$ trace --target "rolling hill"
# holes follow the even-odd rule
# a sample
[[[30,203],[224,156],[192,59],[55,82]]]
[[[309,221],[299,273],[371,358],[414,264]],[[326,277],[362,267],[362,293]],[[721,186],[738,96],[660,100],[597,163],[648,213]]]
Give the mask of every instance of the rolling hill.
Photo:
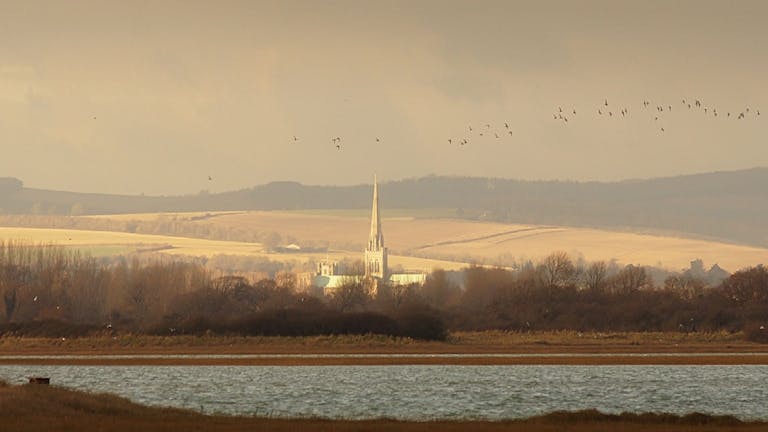
[[[642,180],[611,182],[526,181],[505,179],[430,176],[381,184],[382,208],[387,209],[441,209],[455,218],[520,224],[551,225],[619,230],[627,229],[687,234],[763,247],[768,245],[768,167],[744,170]],[[370,186],[312,186],[291,182],[275,182],[243,190],[213,194],[174,196],[125,196],[52,191],[26,188],[18,179],[0,179],[0,209],[4,213],[73,214],[102,214],[164,212],[335,209],[367,209],[370,204]]]

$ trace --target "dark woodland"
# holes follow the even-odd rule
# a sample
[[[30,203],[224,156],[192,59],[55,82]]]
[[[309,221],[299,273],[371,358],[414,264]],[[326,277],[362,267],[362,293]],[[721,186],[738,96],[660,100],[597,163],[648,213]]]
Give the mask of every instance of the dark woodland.
[[[363,284],[351,280],[329,297],[296,287],[296,278],[284,273],[277,277],[255,281],[235,276],[216,276],[200,264],[159,260],[118,259],[108,263],[55,246],[30,246],[11,242],[0,244],[0,334],[22,336],[70,337],[117,332],[156,334],[282,335],[379,334],[443,341],[451,331],[498,329],[517,332],[561,330],[592,331],[619,331],[742,332],[750,340],[768,343],[768,268],[758,266],[713,279],[712,271],[687,272],[667,276],[662,284],[655,284],[648,268],[629,265],[621,268],[601,262],[577,265],[564,253],[554,253],[539,263],[530,263],[516,271],[497,268],[470,267],[458,274],[435,269],[423,286],[383,287],[372,297]]]

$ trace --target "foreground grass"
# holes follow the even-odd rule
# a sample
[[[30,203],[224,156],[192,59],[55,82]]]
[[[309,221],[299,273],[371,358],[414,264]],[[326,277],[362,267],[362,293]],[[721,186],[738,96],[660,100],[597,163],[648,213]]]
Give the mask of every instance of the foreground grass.
[[[594,410],[575,412],[559,412],[522,420],[496,422],[486,421],[429,421],[419,422],[382,419],[361,421],[310,419],[285,419],[246,417],[210,416],[186,410],[142,406],[115,395],[86,393],[53,386],[37,385],[12,386],[0,381],[0,424],[3,430],[22,432],[47,430],[66,431],[161,431],[251,431],[255,430],[286,431],[420,431],[563,431],[645,431],[649,430],[674,432],[697,431],[751,431],[766,430],[768,422],[744,422],[730,416],[712,416],[700,414],[681,416],[666,414],[633,414],[607,415]]]

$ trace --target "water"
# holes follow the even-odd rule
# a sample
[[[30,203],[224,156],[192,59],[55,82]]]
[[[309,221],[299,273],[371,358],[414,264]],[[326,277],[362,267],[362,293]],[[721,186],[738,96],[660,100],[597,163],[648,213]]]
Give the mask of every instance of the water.
[[[731,414],[743,419],[768,419],[765,402],[768,398],[768,366],[426,366],[27,366],[0,366],[0,378],[13,383],[22,383],[31,375],[50,376],[53,384],[81,390],[115,393],[143,404],[188,408],[208,413],[358,419],[387,417],[414,420],[437,419],[506,419],[521,418],[553,411],[595,408],[605,412],[650,412]]]

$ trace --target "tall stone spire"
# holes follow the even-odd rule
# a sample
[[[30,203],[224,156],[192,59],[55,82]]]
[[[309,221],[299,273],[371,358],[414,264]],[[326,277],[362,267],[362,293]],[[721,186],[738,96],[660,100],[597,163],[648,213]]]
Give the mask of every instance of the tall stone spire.
[[[371,218],[371,227],[369,239],[369,249],[374,250],[381,249],[384,245],[383,236],[379,214],[379,209],[378,188],[376,176],[374,176],[373,200]]]
[[[369,241],[364,255],[365,269],[365,276],[378,279],[382,279],[386,278],[388,273],[387,264],[387,250],[384,245],[384,241],[379,213],[379,207],[378,186],[376,177],[374,177],[373,198],[371,218],[371,227]]]

